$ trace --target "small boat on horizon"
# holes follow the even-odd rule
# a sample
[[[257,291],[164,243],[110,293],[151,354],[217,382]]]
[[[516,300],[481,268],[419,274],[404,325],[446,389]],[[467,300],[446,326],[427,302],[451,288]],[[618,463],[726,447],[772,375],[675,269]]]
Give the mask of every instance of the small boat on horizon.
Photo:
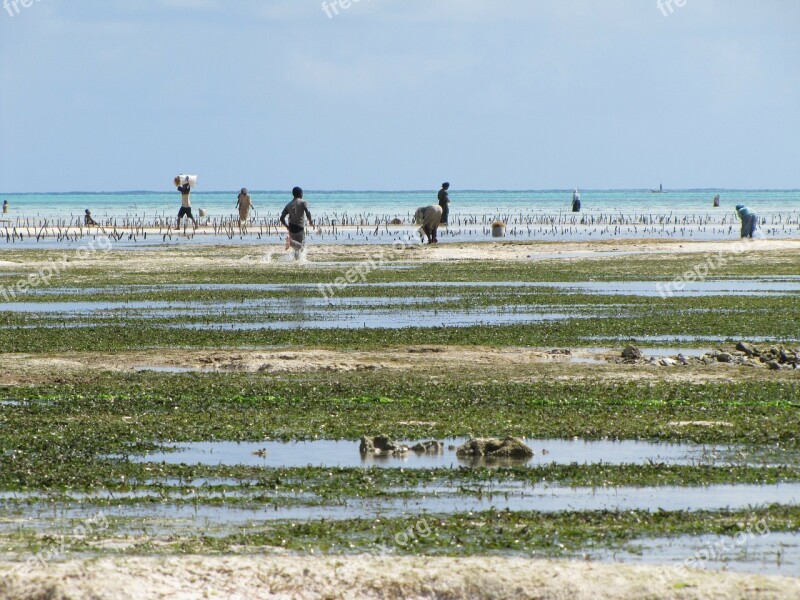
[[[663,186],[661,183],[659,189],[651,189],[651,193],[664,193]]]

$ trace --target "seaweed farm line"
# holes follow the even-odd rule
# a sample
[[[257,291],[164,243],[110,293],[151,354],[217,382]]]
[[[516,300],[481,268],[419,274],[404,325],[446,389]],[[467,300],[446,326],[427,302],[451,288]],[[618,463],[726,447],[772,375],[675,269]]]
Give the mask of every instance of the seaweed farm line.
[[[739,219],[733,212],[683,214],[679,213],[603,212],[589,210],[583,213],[560,212],[549,214],[523,212],[503,214],[471,214],[452,212],[449,225],[439,229],[443,241],[463,242],[491,239],[493,222],[500,218],[506,225],[505,238],[513,240],[561,240],[572,241],[623,238],[648,238],[706,240],[738,239]],[[116,246],[163,244],[191,240],[203,243],[281,243],[286,232],[275,217],[252,218],[241,227],[238,218],[228,217],[199,218],[200,227],[194,229],[187,220],[178,229],[173,216],[140,217],[124,216],[98,219],[98,227],[85,227],[81,217],[66,218],[20,217],[0,221],[0,237],[9,245],[30,245],[79,244],[100,237],[108,238]],[[400,219],[389,214],[334,215],[323,213],[317,217],[315,230],[309,232],[312,243],[358,244],[363,243],[391,244],[403,239],[417,239],[417,231],[410,214]],[[761,231],[766,237],[787,238],[800,236],[800,210],[761,214]]]
[[[328,468],[369,467],[424,469],[442,467],[510,466],[514,465],[585,464],[601,463],[607,465],[638,464],[704,465],[711,466],[800,464],[800,457],[779,450],[726,445],[714,446],[684,443],[664,443],[637,441],[536,439],[523,440],[534,450],[534,457],[529,459],[481,459],[457,457],[452,449],[466,442],[468,438],[451,438],[444,441],[447,450],[437,453],[409,453],[393,457],[359,454],[358,442],[324,440],[288,443],[273,441],[251,442],[201,442],[182,444],[143,456],[129,455],[128,459],[138,462],[219,466],[241,465],[278,468],[315,466]]]

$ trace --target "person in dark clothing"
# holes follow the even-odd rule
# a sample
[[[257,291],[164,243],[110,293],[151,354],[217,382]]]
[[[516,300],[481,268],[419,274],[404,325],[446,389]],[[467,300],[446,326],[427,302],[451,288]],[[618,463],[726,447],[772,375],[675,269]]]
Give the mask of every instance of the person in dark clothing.
[[[753,238],[756,232],[758,223],[758,218],[756,214],[752,212],[749,208],[742,204],[737,204],[736,209],[737,213],[742,222],[741,231],[741,238]]]
[[[182,185],[178,185],[177,189],[181,194],[181,207],[178,214],[176,228],[180,229],[181,220],[185,215],[191,220],[196,229],[198,225],[192,213],[190,196],[191,187],[187,177],[186,182]]]
[[[313,220],[309,210],[307,202],[303,198],[303,190],[299,187],[293,188],[293,200],[285,206],[280,217],[280,221],[287,229],[289,233],[286,243],[286,249],[293,248],[295,255],[295,259],[300,259],[303,250],[305,246],[305,233],[306,217],[310,226],[314,227]],[[287,216],[289,220],[287,224]]]
[[[580,212],[581,208],[581,197],[578,189],[575,189],[573,193],[572,208],[572,212]]]
[[[442,214],[441,223],[445,225],[449,224],[448,223],[449,211],[450,200],[448,191],[450,186],[449,182],[444,182],[441,189],[438,193],[438,203],[442,210]]]
[[[89,209],[85,210],[84,222],[86,226],[97,226],[96,222],[93,218]]]

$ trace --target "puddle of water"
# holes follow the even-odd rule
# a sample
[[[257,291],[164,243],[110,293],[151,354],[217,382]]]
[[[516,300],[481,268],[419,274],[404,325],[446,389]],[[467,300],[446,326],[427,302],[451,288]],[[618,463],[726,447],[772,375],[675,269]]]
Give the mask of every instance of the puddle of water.
[[[213,372],[214,369],[187,367],[157,366],[137,366],[133,368],[138,372],[146,372],[177,373]]]
[[[201,442],[179,445],[175,451],[160,451],[141,456],[129,456],[133,462],[164,462],[168,464],[241,465],[268,467],[303,467],[307,466],[336,467],[355,467],[374,466],[392,468],[456,468],[460,466],[502,466],[503,463],[489,462],[477,463],[457,458],[450,446],[458,446],[467,441],[466,437],[445,440],[445,451],[440,454],[417,454],[410,451],[406,456],[386,458],[369,455],[364,457],[359,453],[358,442],[326,440],[290,443],[270,441],[258,442]],[[662,463],[679,465],[782,464],[796,464],[799,456],[783,449],[753,449],[729,446],[712,446],[634,441],[595,441],[548,439],[525,439],[526,443],[534,450],[534,457],[521,463],[530,465],[603,463],[608,465]],[[266,449],[266,456],[254,454]],[[414,442],[403,442],[410,445]]]
[[[58,313],[77,314],[83,314],[102,311],[107,311],[119,309],[128,310],[161,309],[159,310],[175,309],[175,303],[163,301],[119,302],[90,302],[12,302],[4,303],[0,306],[1,312],[25,313],[41,313],[54,314]]]
[[[653,335],[649,336],[637,336],[633,338],[624,336],[589,336],[584,339],[596,341],[635,342],[645,342],[656,343],[660,342],[683,343],[706,342],[729,343],[734,343],[739,340],[741,336],[688,335],[687,335]],[[800,343],[800,338],[780,336],[776,337],[756,336],[752,336],[748,335],[745,339],[749,342],[758,343],[770,342],[791,343]]]
[[[597,281],[544,283],[540,285],[586,294],[605,295],[628,295],[644,297],[660,297],[663,292],[675,297],[756,295],[761,296],[776,296],[800,292],[800,281],[776,280],[769,277],[751,280],[720,280],[686,281],[680,290],[674,289],[670,282],[642,281]]]
[[[176,520],[188,519],[197,526],[210,525],[226,528],[234,528],[246,522],[285,520],[336,519],[418,516],[422,514],[450,514],[495,510],[553,512],[578,511],[626,511],[630,510],[659,511],[741,510],[769,504],[796,505],[800,497],[800,484],[754,485],[717,485],[704,487],[588,488],[572,488],[535,484],[520,492],[501,493],[497,492],[471,496],[437,493],[426,497],[358,500],[349,498],[342,503],[281,506],[259,497],[256,509],[251,505],[210,506],[200,500],[190,506],[173,504],[167,498],[159,503],[146,502],[134,505],[117,505],[102,508],[108,516],[136,518],[161,518],[169,520],[164,533],[170,532]],[[26,521],[45,515],[64,518],[78,518],[92,511],[91,505],[79,509],[79,504],[55,505],[35,503],[25,507]],[[12,520],[0,520],[0,529],[19,526]],[[280,496],[272,494],[275,499],[280,503]]]
[[[681,354],[687,357],[700,357],[713,351],[713,348],[704,348],[668,347],[642,347],[640,349],[645,356],[666,357],[673,357]]]
[[[597,364],[604,365],[608,363],[605,359],[590,357],[567,355],[548,355],[547,358],[548,362],[558,363],[587,364]]]
[[[471,288],[550,288],[565,289],[582,293],[618,295],[659,296],[658,283],[664,288],[670,281],[590,281],[568,282],[490,281],[442,282],[423,281],[411,282],[356,283],[348,285],[349,289],[374,288],[450,288],[454,287]],[[782,276],[754,277],[686,282],[682,290],[669,288],[674,296],[693,295],[756,295],[790,293],[800,293],[800,277]],[[166,284],[162,286],[128,286],[124,290],[141,292],[168,290],[237,290],[277,292],[311,290],[319,292],[321,288],[316,284]],[[117,288],[54,288],[39,290],[30,290],[32,294],[43,295],[77,293],[81,294],[121,290]]]
[[[771,532],[761,535],[754,529],[750,535],[743,531],[744,537],[709,535],[635,540],[624,548],[615,550],[591,548],[585,549],[584,555],[592,560],[630,564],[679,566],[686,564],[687,559],[692,560],[689,565],[715,571],[746,572],[769,575],[800,576],[800,534],[784,532]]]
[[[22,313],[71,314],[88,314],[96,312],[157,311],[161,314],[166,315],[174,313],[188,314],[221,311],[262,309],[271,313],[292,314],[298,307],[319,309],[333,307],[375,307],[386,308],[392,306],[400,307],[419,304],[429,304],[441,302],[441,298],[425,297],[362,297],[324,298],[320,296],[294,297],[251,299],[235,302],[192,302],[170,301],[91,301],[61,302],[5,302],[0,307],[2,312]],[[458,301],[461,295],[447,296],[447,301]]]
[[[464,327],[478,325],[491,325],[547,322],[571,319],[591,318],[591,315],[579,315],[563,313],[502,313],[493,308],[487,308],[480,312],[458,311],[440,311],[436,314],[411,311],[404,313],[377,310],[357,313],[338,312],[334,314],[321,314],[305,313],[300,319],[258,322],[198,323],[183,323],[169,324],[169,328],[199,330],[217,330],[306,329],[400,329],[416,327]],[[311,320],[314,316],[318,316],[320,320]]]

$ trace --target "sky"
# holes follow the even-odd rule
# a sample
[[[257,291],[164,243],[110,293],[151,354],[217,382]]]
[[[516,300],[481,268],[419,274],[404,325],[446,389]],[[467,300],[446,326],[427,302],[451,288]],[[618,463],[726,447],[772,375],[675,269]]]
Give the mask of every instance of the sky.
[[[170,190],[176,173],[198,174],[201,190],[289,190],[296,184],[312,190],[436,190],[445,179],[456,189],[554,189],[689,188],[800,189],[800,3],[796,0],[645,0],[337,0],[228,0],[7,0],[0,10],[0,193],[89,191]]]

